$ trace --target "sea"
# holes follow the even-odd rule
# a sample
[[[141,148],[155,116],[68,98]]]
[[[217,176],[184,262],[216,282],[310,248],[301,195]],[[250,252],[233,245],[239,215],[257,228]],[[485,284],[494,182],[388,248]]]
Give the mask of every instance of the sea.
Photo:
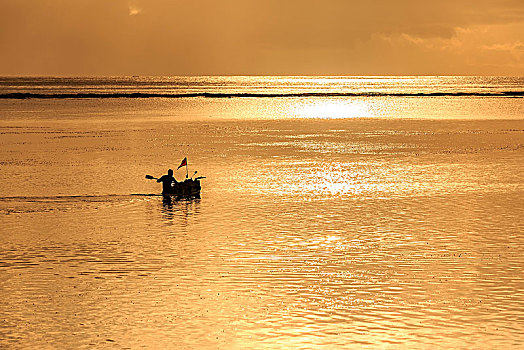
[[[524,77],[322,77],[310,76],[288,77],[0,77],[0,349],[266,349],[523,349],[524,341]],[[201,175],[201,199],[181,200],[160,196],[161,186],[144,175],[160,176],[173,169],[178,180]],[[178,167],[186,157],[188,166]]]

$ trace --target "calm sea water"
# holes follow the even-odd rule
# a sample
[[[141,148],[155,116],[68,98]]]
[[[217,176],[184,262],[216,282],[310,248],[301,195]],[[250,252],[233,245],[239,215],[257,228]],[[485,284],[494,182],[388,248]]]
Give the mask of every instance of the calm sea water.
[[[524,99],[499,96],[506,91],[524,91],[523,78],[435,78],[385,77],[368,78],[260,77],[146,78],[0,78],[0,192],[0,348],[185,348],[189,349],[434,348],[524,348],[524,201]],[[159,176],[188,156],[189,172],[205,176],[201,200],[172,202],[162,200],[159,185],[144,178],[146,174]],[[180,97],[147,97],[151,94],[196,93],[231,94],[230,98]],[[87,93],[98,95],[117,93],[125,97],[64,98],[57,95]],[[46,98],[5,98],[12,93],[41,94]],[[308,96],[308,92],[342,92],[348,95]],[[268,94],[280,97],[241,97],[240,94]],[[184,168],[174,173],[181,180],[185,175]],[[134,99],[129,93],[144,94]]]

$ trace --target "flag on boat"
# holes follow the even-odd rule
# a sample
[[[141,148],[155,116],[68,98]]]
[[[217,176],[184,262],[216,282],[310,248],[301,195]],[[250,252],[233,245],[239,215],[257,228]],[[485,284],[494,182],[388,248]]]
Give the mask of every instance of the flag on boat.
[[[187,157],[185,157],[182,161],[178,168],[177,169],[177,170],[182,167],[185,166],[187,166]]]

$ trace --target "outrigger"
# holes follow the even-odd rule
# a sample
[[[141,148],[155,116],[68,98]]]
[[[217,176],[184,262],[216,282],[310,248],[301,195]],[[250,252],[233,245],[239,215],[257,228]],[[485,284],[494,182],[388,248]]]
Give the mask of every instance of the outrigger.
[[[187,158],[184,158],[181,164],[177,169],[183,166],[186,166],[186,178],[184,181],[180,182],[175,179],[173,175],[173,170],[169,168],[168,174],[157,178],[151,175],[145,175],[146,179],[155,180],[158,182],[162,182],[163,188],[162,195],[167,196],[172,196],[175,200],[200,198],[200,194],[201,188],[200,180],[206,178],[203,176],[192,178],[197,174],[197,170],[189,179],[187,169]]]

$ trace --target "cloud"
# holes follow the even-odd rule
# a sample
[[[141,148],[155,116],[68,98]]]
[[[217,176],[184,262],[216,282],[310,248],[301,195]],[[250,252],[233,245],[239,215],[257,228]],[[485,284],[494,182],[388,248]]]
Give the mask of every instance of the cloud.
[[[520,41],[515,42],[499,44],[487,45],[482,46],[482,48],[487,50],[504,51],[523,53],[524,53],[524,43]]]
[[[375,45],[383,52],[388,52],[387,57],[391,60],[397,60],[391,65],[422,72],[433,72],[437,74],[445,74],[458,75],[462,74],[485,75],[514,75],[524,71],[524,45],[523,41],[524,23],[513,23],[509,24],[478,24],[469,26],[465,28],[460,27],[456,28],[454,36],[449,38],[441,37],[432,37],[426,38],[405,34],[399,34],[381,35],[374,38]],[[367,53],[369,48],[365,47],[360,50]],[[409,65],[403,64],[410,61]]]

